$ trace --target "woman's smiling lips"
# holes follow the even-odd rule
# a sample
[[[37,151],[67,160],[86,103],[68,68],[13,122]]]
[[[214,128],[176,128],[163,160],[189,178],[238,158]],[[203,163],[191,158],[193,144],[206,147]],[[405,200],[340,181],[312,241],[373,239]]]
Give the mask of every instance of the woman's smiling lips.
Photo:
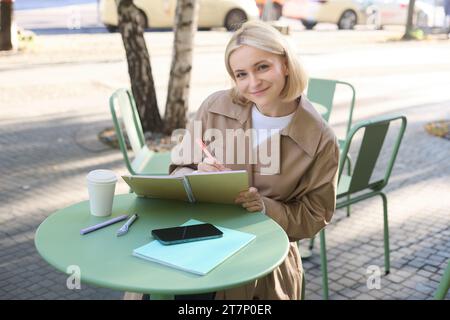
[[[254,95],[258,96],[263,94],[269,87],[258,91],[253,92],[249,92],[253,95]]]

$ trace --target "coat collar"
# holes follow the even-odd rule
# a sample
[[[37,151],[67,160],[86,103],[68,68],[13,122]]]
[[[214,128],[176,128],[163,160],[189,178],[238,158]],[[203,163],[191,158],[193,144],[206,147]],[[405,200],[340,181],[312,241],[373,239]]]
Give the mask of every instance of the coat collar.
[[[311,157],[315,156],[322,134],[324,121],[320,115],[309,101],[302,95],[299,102],[298,107],[289,125],[279,132],[281,134],[289,137],[294,141]]]
[[[281,135],[289,137],[311,157],[315,156],[320,140],[324,121],[318,112],[314,108],[310,102],[302,95],[299,100],[298,107],[289,125],[279,132]],[[233,103],[230,95],[227,95],[227,101],[221,101],[218,103],[212,103],[208,111],[214,113],[237,120],[243,125],[249,120],[251,120],[251,107],[246,107]]]
[[[229,94],[222,96],[224,101],[214,101],[217,103],[212,103],[208,111],[214,113],[224,116],[237,120],[243,125],[250,117],[251,109],[250,107],[242,106],[237,104],[232,101],[231,94],[231,90],[229,90]]]

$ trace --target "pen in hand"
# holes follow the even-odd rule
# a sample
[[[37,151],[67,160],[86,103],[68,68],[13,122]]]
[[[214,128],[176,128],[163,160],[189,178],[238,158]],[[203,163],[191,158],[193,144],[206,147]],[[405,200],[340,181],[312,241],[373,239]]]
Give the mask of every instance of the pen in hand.
[[[209,161],[209,164],[214,166],[218,168],[220,170],[226,170],[225,166],[219,162],[217,160],[208,150],[206,146],[203,141],[200,138],[196,140],[197,143],[200,147],[207,157]]]

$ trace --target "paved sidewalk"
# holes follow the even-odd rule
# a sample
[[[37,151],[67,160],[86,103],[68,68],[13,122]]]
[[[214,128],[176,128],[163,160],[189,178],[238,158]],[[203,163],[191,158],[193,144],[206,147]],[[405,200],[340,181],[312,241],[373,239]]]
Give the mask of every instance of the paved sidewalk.
[[[106,51],[99,53],[101,62],[90,58],[88,52],[77,56],[77,63],[72,64],[70,58],[65,59],[64,44],[56,53],[65,63],[52,65],[49,57],[38,48],[34,54],[0,58],[0,119],[0,299],[120,299],[123,293],[82,284],[82,290],[69,290],[66,286],[67,276],[50,267],[37,253],[34,244],[34,233],[41,222],[54,211],[87,198],[85,175],[92,169],[109,168],[120,174],[126,172],[120,153],[101,144],[96,137],[97,133],[112,124],[107,105],[107,99],[114,89],[127,84],[126,70],[115,36],[106,35],[96,38],[74,37],[66,41],[97,41],[111,47],[111,61]],[[383,271],[382,205],[380,199],[367,200],[353,206],[351,218],[346,218],[344,210],[337,211],[327,230],[327,240],[330,286],[330,299],[431,299],[450,256],[450,141],[428,135],[423,126],[430,121],[450,118],[450,96],[445,90],[446,84],[425,82],[450,70],[450,62],[437,65],[440,50],[428,67],[391,65],[386,66],[387,73],[393,70],[391,80],[382,77],[383,67],[377,66],[377,57],[397,51],[408,52],[410,44],[370,44],[366,39],[363,47],[350,47],[349,40],[342,46],[336,46],[334,55],[327,55],[322,43],[315,47],[315,37],[323,37],[324,33],[306,33],[301,44],[307,48],[304,59],[314,75],[337,77],[354,83],[357,88],[357,109],[354,120],[362,120],[374,115],[400,112],[408,117],[408,127],[387,189],[391,242],[391,274],[381,277],[381,288],[369,290],[366,284],[369,266],[378,266]],[[303,262],[307,278],[307,299],[321,299],[321,276],[317,240],[314,257]],[[211,91],[230,83],[216,74],[206,75],[193,74],[193,101],[200,101]],[[210,59],[221,62],[222,52],[216,50],[226,37],[213,38],[216,49],[200,48],[203,69],[220,70]],[[158,50],[151,56],[155,74],[167,77],[167,71],[160,69],[170,61],[169,46],[158,43]],[[338,133],[342,132],[344,115],[340,103],[331,122]],[[353,57],[375,51],[372,62],[362,65]],[[402,84],[407,77],[417,77],[417,87]],[[345,65],[340,69],[332,59],[338,56]],[[117,193],[125,193],[127,189],[124,183],[119,183]],[[163,34],[154,33],[152,37],[165,42]],[[202,35],[196,40],[203,45],[209,41]],[[443,50],[449,50],[449,44],[434,44]],[[164,85],[158,84],[159,95],[164,96]],[[423,44],[417,44],[418,50],[428,51]],[[47,44],[45,48],[56,48],[55,43]],[[345,39],[346,32],[338,35]]]

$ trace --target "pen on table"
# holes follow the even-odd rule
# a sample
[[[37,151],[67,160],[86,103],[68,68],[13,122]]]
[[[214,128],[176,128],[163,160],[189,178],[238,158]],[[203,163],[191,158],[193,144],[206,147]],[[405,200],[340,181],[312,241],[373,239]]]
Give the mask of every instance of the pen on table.
[[[124,220],[129,216],[127,215],[122,215],[117,217],[103,222],[80,230],[80,234],[83,235],[99,229]]]
[[[138,217],[138,215],[137,214],[133,214],[122,227],[117,230],[116,235],[117,236],[121,236],[127,233],[129,229],[129,228],[134,222]]]
[[[211,162],[211,163],[215,163],[215,164],[219,165],[222,170],[226,168],[222,165],[222,164],[218,162],[216,158],[212,156],[210,152],[208,150],[204,142],[203,142],[200,138],[196,140],[201,149],[205,154]]]

